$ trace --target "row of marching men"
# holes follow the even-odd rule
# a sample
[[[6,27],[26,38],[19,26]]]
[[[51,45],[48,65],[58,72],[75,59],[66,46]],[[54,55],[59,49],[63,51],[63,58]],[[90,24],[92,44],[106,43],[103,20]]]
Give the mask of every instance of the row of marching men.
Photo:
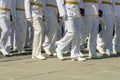
[[[48,55],[53,55],[54,52],[60,60],[64,60],[63,53],[63,52],[66,48],[66,47],[70,45],[70,56],[72,60],[74,60],[83,61],[87,59],[82,57],[85,56],[82,54],[80,46],[84,46],[83,45],[85,41],[87,37],[88,38],[88,42],[87,46],[89,51],[89,58],[93,58],[100,59],[101,57],[97,55],[96,49],[97,47],[98,51],[104,55],[110,56],[114,53],[119,53],[120,51],[119,27],[120,25],[120,1],[118,0],[13,0],[0,0],[0,26],[1,30],[0,41],[0,51],[6,56],[12,55],[10,52],[10,46],[14,47],[12,48],[18,50],[18,52],[23,53],[24,51],[24,46],[28,44],[32,43],[32,58],[42,59],[46,59],[46,57],[41,53],[42,47]],[[115,29],[114,38],[113,35],[113,27]],[[11,24],[10,21],[10,14],[12,15],[11,18]],[[62,33],[62,28],[64,31],[64,33]],[[99,32],[99,27],[101,27],[100,30]],[[33,36],[33,41],[32,38],[32,34]],[[59,20],[58,19],[60,16]],[[29,32],[26,31],[28,30]],[[58,15],[59,12],[59,16]]]
[[[17,50],[19,54],[20,53],[24,53],[25,51],[24,47],[28,46],[32,47],[32,58],[37,58],[42,59],[46,58],[41,54],[41,48],[43,45],[43,49],[50,55],[54,52],[55,53],[55,48],[54,44],[60,36],[59,35],[61,35],[61,32],[62,31],[58,30],[58,14],[57,5],[55,0],[0,0],[0,26],[1,30],[0,39],[0,52],[5,56],[10,56],[13,54],[11,53],[10,52],[12,47],[13,51]],[[49,48],[51,49],[51,53],[49,52]],[[60,33],[58,34],[57,35],[58,31],[60,31]],[[54,49],[52,49],[53,47]]]
[[[101,58],[101,57],[97,55],[96,51],[96,47],[98,51],[104,56],[110,56],[115,55],[112,53],[119,53],[120,48],[119,43],[120,45],[119,36],[119,26],[118,28],[119,24],[119,17],[120,13],[119,15],[120,7],[120,1],[118,0],[81,0],[82,4],[81,2],[81,6],[82,10],[81,8],[83,15],[83,21],[84,27],[82,27],[82,38],[80,39],[83,39],[81,43],[83,43],[86,37],[88,36],[88,43],[89,53],[89,57],[94,58],[99,58],[97,59]],[[115,29],[114,38],[113,35],[113,30]]]
[[[10,48],[13,47],[14,47],[15,50],[17,48],[20,53],[23,51],[24,51],[24,47],[23,47],[25,44],[26,39],[26,35],[27,23],[25,14],[24,1],[25,0],[0,0],[0,33],[1,31],[0,36],[0,52],[5,56],[11,56],[12,54],[10,52]]]

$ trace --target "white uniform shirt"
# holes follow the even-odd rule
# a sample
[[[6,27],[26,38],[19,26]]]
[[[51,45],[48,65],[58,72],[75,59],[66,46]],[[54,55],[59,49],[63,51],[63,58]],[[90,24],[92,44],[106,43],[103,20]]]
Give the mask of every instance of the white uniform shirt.
[[[81,17],[79,9],[80,7],[80,0],[57,0],[57,2],[59,13],[61,17],[63,16],[67,16],[69,20],[70,19],[77,18]]]
[[[83,0],[80,0],[80,8],[83,8],[84,10],[84,5]]]
[[[43,6],[44,15],[47,16],[51,17],[57,15],[58,13],[57,9],[57,5],[56,0],[43,0],[43,2],[44,8]]]
[[[24,0],[14,0],[12,3],[12,14],[13,18],[16,18],[14,19],[19,18],[25,18],[25,11]]]
[[[98,15],[98,0],[83,0],[83,4],[85,11],[85,15]]]
[[[115,15],[119,15],[120,17],[120,0],[113,0],[114,9],[115,13]]]
[[[100,6],[99,6],[102,11],[103,11],[103,15],[113,15],[113,11],[114,13],[113,9],[112,0],[100,0]]]
[[[0,0],[0,18],[5,17],[9,17],[10,15],[11,2],[11,0]]]
[[[43,18],[42,4],[42,0],[25,0],[25,6],[26,18],[39,17]]]
[[[21,18],[25,18],[25,11],[24,0],[15,0],[17,1],[16,4],[16,14],[18,18],[20,17]]]

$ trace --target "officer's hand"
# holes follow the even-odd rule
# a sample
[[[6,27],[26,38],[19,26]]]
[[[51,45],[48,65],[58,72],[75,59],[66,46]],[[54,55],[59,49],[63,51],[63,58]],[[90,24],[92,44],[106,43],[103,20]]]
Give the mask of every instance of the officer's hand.
[[[98,13],[99,17],[102,17],[103,15],[103,11],[101,10],[100,9]]]
[[[27,18],[27,21],[33,23],[33,19],[31,18]]]
[[[85,16],[85,10],[82,8],[80,8],[80,12],[82,16]]]
[[[67,19],[67,15],[63,15],[65,16],[62,16],[62,18],[65,22]]]

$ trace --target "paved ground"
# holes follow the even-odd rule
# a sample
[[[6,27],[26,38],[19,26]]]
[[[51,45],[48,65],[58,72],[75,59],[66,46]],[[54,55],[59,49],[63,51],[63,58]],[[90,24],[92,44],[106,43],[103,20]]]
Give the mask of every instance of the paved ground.
[[[120,56],[108,58],[105,58],[97,60],[88,60],[84,62],[72,61],[69,58],[69,56],[64,56],[68,59],[64,61],[62,61],[59,60],[55,57],[48,57],[48,59],[46,60],[37,60],[31,59],[31,55],[16,55],[11,57],[7,57],[7,58],[0,55],[0,80],[120,80]]]

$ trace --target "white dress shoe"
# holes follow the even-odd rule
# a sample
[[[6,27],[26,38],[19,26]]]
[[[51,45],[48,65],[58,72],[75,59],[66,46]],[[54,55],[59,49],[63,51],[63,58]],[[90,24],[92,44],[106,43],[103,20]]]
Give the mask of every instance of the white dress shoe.
[[[45,48],[44,47],[45,52],[47,55],[52,56],[52,54],[49,49]]]
[[[57,56],[57,53],[53,53],[53,56]]]
[[[62,49],[61,51],[59,48],[58,48],[56,48],[57,57],[61,60],[65,59],[63,57]]]
[[[77,60],[78,61],[85,61],[87,59],[85,58],[78,57]]]
[[[74,61],[85,61],[86,59],[87,58],[77,57],[73,57],[75,58],[70,58]]]
[[[13,48],[12,51],[14,51],[14,52],[19,50],[16,49],[18,48]]]
[[[112,52],[112,53],[117,54],[117,52],[114,48]]]
[[[100,53],[104,54],[105,52],[106,51],[102,48],[98,46],[97,45],[97,49]]]
[[[114,54],[112,53],[113,52],[107,49],[106,52],[107,55],[110,56],[114,56]]]
[[[11,56],[13,54],[8,53],[5,49],[0,49],[0,50],[4,56]]]
[[[106,53],[108,57],[109,56],[114,56],[114,54],[112,53]]]
[[[22,54],[26,52],[25,50],[21,51],[18,51],[19,54]]]
[[[32,56],[33,59],[45,60],[47,58],[42,55],[38,55],[36,56]]]
[[[82,58],[86,56],[84,54],[80,52],[79,54],[81,58],[82,56]]]

